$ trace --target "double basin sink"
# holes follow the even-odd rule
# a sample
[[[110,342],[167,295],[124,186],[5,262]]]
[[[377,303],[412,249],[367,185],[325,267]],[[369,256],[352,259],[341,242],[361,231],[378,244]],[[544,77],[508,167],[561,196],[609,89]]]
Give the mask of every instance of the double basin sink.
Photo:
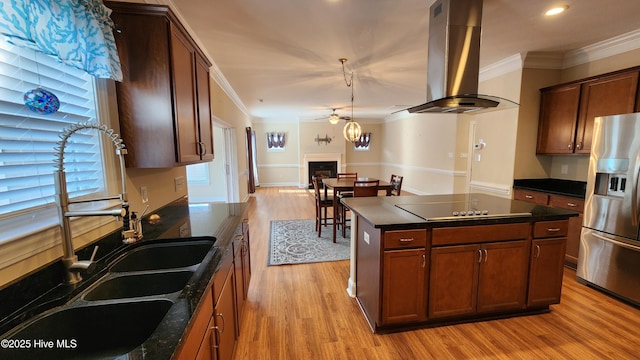
[[[107,273],[67,304],[44,313],[12,330],[2,338],[24,342],[22,348],[13,350],[12,358],[36,358],[94,359],[137,358],[129,353],[136,349],[144,356],[147,351],[142,345],[153,335],[175,304],[184,298],[190,287],[190,280],[214,245],[215,238],[194,240],[177,239],[144,245],[132,249],[115,259],[109,267]]]

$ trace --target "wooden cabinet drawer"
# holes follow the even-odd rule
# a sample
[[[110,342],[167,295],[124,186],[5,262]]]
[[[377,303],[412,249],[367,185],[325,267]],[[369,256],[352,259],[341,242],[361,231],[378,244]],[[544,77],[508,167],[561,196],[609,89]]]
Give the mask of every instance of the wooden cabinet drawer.
[[[572,210],[577,212],[582,213],[584,209],[584,200],[576,198],[557,195],[551,195],[549,199],[549,206],[556,208],[559,208],[568,210]]]
[[[425,229],[419,229],[415,230],[400,230],[386,231],[384,234],[384,249],[411,248],[424,247],[426,246],[427,232]]]
[[[212,291],[210,287],[203,296],[199,305],[191,321],[192,323],[191,327],[179,353],[178,359],[181,360],[194,359],[202,341],[209,327],[208,325],[212,318],[214,309]]]
[[[559,220],[557,221],[544,221],[538,222],[534,224],[534,238],[559,237],[563,237],[567,235],[569,226],[569,220]]]
[[[214,307],[217,303],[223,286],[229,272],[232,268],[233,260],[233,252],[230,246],[227,251],[223,255],[222,259],[220,260],[220,264],[218,269],[213,277],[213,295]]]
[[[514,189],[514,200],[520,200],[530,202],[542,205],[547,205],[549,200],[549,195],[545,193],[527,190],[519,189]]]
[[[530,231],[530,223],[515,223],[513,224],[507,224],[485,225],[456,227],[442,228],[434,228],[432,231],[432,246],[466,244],[481,243],[510,240],[525,239],[529,237]]]

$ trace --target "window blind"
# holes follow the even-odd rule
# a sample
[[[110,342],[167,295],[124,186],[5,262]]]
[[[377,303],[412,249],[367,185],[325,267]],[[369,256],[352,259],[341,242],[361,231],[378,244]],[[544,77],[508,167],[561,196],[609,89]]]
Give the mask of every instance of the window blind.
[[[54,203],[54,155],[61,130],[74,123],[96,120],[96,104],[94,78],[83,71],[63,64],[51,57],[28,49],[16,47],[1,39],[0,44],[0,217]],[[104,192],[103,160],[101,154],[101,137],[95,129],[73,134],[65,152],[65,168],[70,198]],[[56,94],[60,101],[60,110],[54,114],[44,115],[31,111],[24,105],[23,94],[27,91],[38,87],[42,87]]]

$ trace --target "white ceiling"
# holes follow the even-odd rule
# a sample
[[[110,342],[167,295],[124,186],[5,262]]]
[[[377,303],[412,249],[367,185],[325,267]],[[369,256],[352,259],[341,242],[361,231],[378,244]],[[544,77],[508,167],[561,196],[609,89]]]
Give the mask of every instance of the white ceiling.
[[[339,58],[347,58],[347,72],[354,71],[354,114],[356,118],[383,118],[398,110],[426,102],[428,16],[431,0],[170,0],[195,35],[252,117],[307,120],[328,116],[335,107],[340,115],[350,115],[349,107],[351,91],[345,84]],[[582,48],[640,28],[640,0],[484,0],[481,53],[481,68],[517,54],[535,51],[562,52]],[[543,13],[549,6],[561,3],[569,6],[568,11],[554,18],[544,18]]]

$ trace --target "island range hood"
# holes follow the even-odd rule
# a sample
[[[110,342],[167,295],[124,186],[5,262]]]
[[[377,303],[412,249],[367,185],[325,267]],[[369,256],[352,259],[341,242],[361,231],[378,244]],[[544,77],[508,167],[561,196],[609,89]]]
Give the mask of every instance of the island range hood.
[[[496,96],[482,95],[478,94],[479,62],[482,12],[483,0],[438,0],[430,6],[427,80],[427,102],[407,109],[409,113],[455,113],[482,112],[507,108],[519,105],[511,101]]]

